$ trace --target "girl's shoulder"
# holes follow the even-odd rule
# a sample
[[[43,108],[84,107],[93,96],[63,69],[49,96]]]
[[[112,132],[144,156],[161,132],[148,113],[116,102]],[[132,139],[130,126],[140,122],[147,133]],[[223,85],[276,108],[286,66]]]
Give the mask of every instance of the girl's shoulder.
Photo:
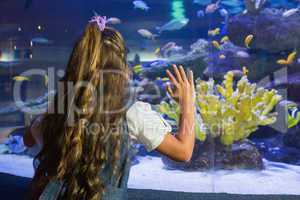
[[[145,145],[147,150],[150,151],[154,150],[162,141],[164,137],[167,133],[171,132],[171,127],[162,117],[156,110],[152,108],[151,104],[139,101],[137,101],[129,108],[126,114],[127,124],[129,129],[129,133],[132,138]]]
[[[127,115],[129,112],[129,114],[137,111],[151,111],[152,109],[152,108],[151,104],[145,102],[139,101],[137,101],[131,105],[127,111]]]

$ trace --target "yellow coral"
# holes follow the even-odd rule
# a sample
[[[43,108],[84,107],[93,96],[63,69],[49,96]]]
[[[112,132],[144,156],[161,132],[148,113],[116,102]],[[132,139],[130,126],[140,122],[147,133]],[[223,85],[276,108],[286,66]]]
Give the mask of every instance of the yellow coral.
[[[257,88],[256,84],[251,84],[248,80],[246,74],[239,80],[235,89],[233,87],[234,75],[232,72],[228,72],[224,77],[223,85],[216,85],[216,91],[212,94],[208,94],[207,89],[204,91],[198,91],[197,105],[200,111],[200,114],[212,137],[216,138],[219,137],[222,144],[226,145],[230,145],[237,141],[247,138],[252,133],[258,129],[258,126],[263,126],[271,124],[276,121],[276,113],[270,113],[276,105],[281,100],[281,96],[274,90],[270,91],[262,88]],[[201,81],[199,83],[202,85],[197,88],[206,88],[210,83]]]
[[[224,76],[224,80],[221,85],[214,85],[214,80],[205,81],[199,80],[195,83],[197,83],[196,105],[198,108],[202,122],[197,122],[195,128],[196,137],[203,142],[206,138],[207,134],[214,138],[219,138],[222,144],[226,145],[230,145],[237,141],[245,139],[252,133],[257,130],[259,126],[263,126],[271,124],[276,121],[276,113],[270,113],[281,99],[276,90],[267,90],[263,88],[257,88],[257,84],[251,84],[245,75],[239,80],[236,87],[234,89],[234,74],[230,71]],[[159,107],[159,112],[166,114],[169,118],[174,120],[178,123],[180,114],[178,104],[173,102],[171,103],[167,103],[163,102]]]

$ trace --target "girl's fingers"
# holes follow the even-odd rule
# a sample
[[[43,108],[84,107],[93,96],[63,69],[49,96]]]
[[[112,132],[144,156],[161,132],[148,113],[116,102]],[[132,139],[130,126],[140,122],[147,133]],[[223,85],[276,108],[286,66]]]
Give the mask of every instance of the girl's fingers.
[[[167,89],[166,87],[168,93],[169,93],[172,98],[174,98],[174,94],[172,89],[170,85],[167,85]]]
[[[180,66],[179,69],[181,76],[183,80],[183,81],[187,81],[187,77],[184,69],[183,66]]]
[[[172,84],[177,85],[178,85],[178,83],[176,79],[173,75],[169,70],[166,70],[167,75]]]
[[[173,65],[174,73],[175,71],[176,78],[178,82],[183,82],[183,80],[178,69],[176,65]]]
[[[194,81],[193,72],[194,71],[190,70],[188,72],[188,79],[192,87],[194,86]]]
[[[195,89],[194,81],[193,72],[192,70],[189,70],[188,75],[189,79],[188,77],[191,86],[193,98],[195,101],[196,96]]]

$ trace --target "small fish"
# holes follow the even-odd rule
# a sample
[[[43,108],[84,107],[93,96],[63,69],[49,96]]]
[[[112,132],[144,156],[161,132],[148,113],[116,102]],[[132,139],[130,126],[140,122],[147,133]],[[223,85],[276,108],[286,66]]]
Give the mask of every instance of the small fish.
[[[20,82],[21,81],[27,81],[31,80],[27,77],[23,76],[16,76],[12,78],[14,79],[13,80]]]
[[[223,6],[230,7],[238,7],[243,6],[243,1],[239,0],[223,0],[219,3]]]
[[[166,61],[160,60],[156,61],[155,61],[149,65],[152,67],[163,67],[168,65]]]
[[[151,8],[143,1],[141,0],[135,0],[137,1],[133,1],[134,9],[139,9],[147,11]]]
[[[219,56],[220,59],[225,59],[227,57],[223,54],[222,54],[220,55]]]
[[[284,59],[279,59],[278,61],[277,59],[277,64],[282,65],[288,65],[286,60]]]
[[[220,34],[220,28],[216,28],[212,30],[210,30],[208,31],[208,35],[211,36],[215,36]]]
[[[176,45],[174,46],[173,46],[167,49],[165,49],[162,51],[161,52],[162,56],[165,57],[169,57],[170,55],[170,54],[174,53],[178,53],[182,52],[183,48],[184,47]]]
[[[44,83],[47,88],[49,80],[49,79],[47,74],[45,74],[44,77]]]
[[[229,20],[229,12],[225,9],[223,8],[219,10],[220,15],[224,18],[224,22],[221,23],[227,25]]]
[[[168,43],[164,45],[161,49],[161,51],[165,51],[171,49],[176,46],[176,43],[174,42],[168,42]]]
[[[50,40],[46,39],[48,38],[39,37],[35,37],[37,38],[32,38],[31,41],[32,43],[41,44],[51,44],[54,42]]]
[[[204,17],[205,15],[204,11],[202,10],[198,10],[197,13],[197,17],[200,18]]]
[[[295,14],[299,11],[299,8],[292,8],[294,9],[290,9],[286,11],[282,14],[283,17],[287,17],[291,16]]]
[[[215,3],[211,4],[210,4],[206,7],[205,12],[205,13],[209,14],[214,13],[218,8],[219,10],[219,6],[220,0]]]
[[[229,37],[227,36],[223,36],[221,39],[221,43],[225,43],[229,41]]]
[[[212,43],[215,48],[219,50],[221,49],[221,47],[218,41],[214,40],[213,39]]]
[[[154,52],[155,55],[159,55],[161,51],[161,48],[156,48]]]
[[[178,46],[175,42],[168,42],[168,43],[164,45],[164,46],[160,48],[160,54],[164,57],[168,57],[169,53],[172,52],[178,52],[183,50],[183,47],[182,46]]]
[[[250,56],[247,52],[243,51],[237,51],[236,54],[237,57],[244,58],[249,58]]]
[[[158,37],[158,35],[151,33],[149,30],[145,29],[139,29],[137,32],[142,36],[145,38],[152,40],[155,40],[156,37]]]
[[[245,46],[248,48],[250,48],[250,46],[249,46],[253,40],[254,36],[254,35],[251,34],[247,36],[246,37],[244,41]]]
[[[133,68],[133,72],[136,74],[138,74],[142,72],[143,70],[143,66],[141,65],[135,65]]]
[[[288,55],[287,62],[290,64],[292,64],[294,61],[296,57],[297,53],[295,50],[294,52],[293,52]]]
[[[107,24],[111,24],[116,25],[117,24],[121,24],[122,22],[119,18],[113,17],[112,17],[107,20]]]
[[[297,53],[295,50],[294,52],[290,53],[287,58],[288,59],[283,59],[277,60],[277,64],[282,65],[291,65],[294,61],[296,57]]]
[[[229,14],[229,12],[225,9],[223,8],[219,10],[220,15],[225,18],[228,18]]]
[[[160,79],[165,82],[169,81],[169,78],[168,77],[164,77]]]
[[[165,31],[170,31],[179,30],[186,26],[189,22],[189,19],[187,18],[184,18],[180,19],[174,19],[168,22],[167,23],[160,27],[156,27],[157,31],[160,33],[164,32]]]
[[[248,75],[249,71],[247,68],[247,67],[244,66],[242,69],[243,69],[243,73],[246,77]]]
[[[198,4],[202,6],[205,6],[212,3],[212,0],[193,0],[193,3]]]

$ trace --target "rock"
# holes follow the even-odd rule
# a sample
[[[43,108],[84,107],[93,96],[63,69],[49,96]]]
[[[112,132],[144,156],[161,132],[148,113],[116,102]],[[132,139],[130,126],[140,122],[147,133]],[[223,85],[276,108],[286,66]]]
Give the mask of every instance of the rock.
[[[252,49],[265,50],[269,52],[277,53],[283,51],[291,51],[295,48],[300,49],[300,14],[298,13],[288,17],[282,17],[282,11],[274,9],[265,9],[255,16],[250,13],[233,16],[229,21],[228,28],[228,34],[231,40],[235,45],[243,46],[245,37],[250,34],[254,34],[254,39],[251,45],[250,45]]]
[[[296,126],[296,127],[291,128],[288,133],[284,134],[283,139],[283,141],[284,145],[292,147],[298,148],[300,152],[300,126]]]
[[[198,39],[195,43],[191,44],[190,47],[191,51],[187,54],[190,55],[197,55],[201,57],[207,57],[209,52],[209,44],[207,40],[203,39]]]
[[[166,77],[166,70],[168,69],[172,70],[171,64],[183,65],[186,68],[192,69],[194,73],[194,77],[203,77],[203,72],[207,64],[205,60],[206,58],[201,55],[193,54],[188,53],[186,56],[176,57],[178,58],[173,58],[172,60],[168,60],[169,65],[166,67],[167,66],[158,67],[154,70],[149,70],[144,72],[144,76],[150,78],[148,79],[154,80],[158,77]]]
[[[263,164],[262,157],[259,152],[256,148],[254,144],[247,140],[243,142],[233,144],[232,147],[226,147],[218,142],[209,142],[207,141],[203,143],[197,140],[195,144],[194,152],[192,158],[190,162],[177,162],[170,159],[166,157],[162,157],[163,162],[168,169],[178,169],[188,171],[200,170],[219,169],[256,169],[260,170],[263,169]]]
[[[272,81],[266,84],[265,87],[271,89],[269,88],[279,89],[283,89],[283,88],[287,90],[287,95],[288,99],[295,102],[300,103],[300,92],[299,94],[300,88],[300,72],[299,73],[289,74],[283,74],[283,76],[281,77],[274,77],[274,81]],[[295,67],[299,68],[297,69],[300,71],[300,65]]]
[[[257,82],[273,73],[273,72],[278,70],[283,67],[279,65],[275,62],[283,56],[277,55],[269,54],[258,52],[254,52],[244,47],[237,46],[230,42],[227,42],[221,46],[221,50],[213,50],[207,60],[207,67],[203,73],[207,76],[212,77],[215,79],[222,79],[227,72],[231,70],[242,70],[243,66],[246,66],[249,70],[248,76],[249,80]],[[220,55],[225,55],[225,59],[220,59]],[[296,66],[292,66],[295,68]]]
[[[221,46],[221,50],[216,50],[212,51],[210,55],[208,55],[207,62],[208,63],[207,67],[204,72],[205,75],[209,77],[213,77],[215,79],[219,79],[223,77],[228,71],[233,70],[242,70],[243,65],[244,66],[251,66],[253,58],[249,55],[246,48],[240,47],[235,45],[230,42],[227,42]],[[220,59],[220,55],[224,55],[225,57],[224,59]]]
[[[207,40],[203,39],[198,39],[195,43],[191,44],[190,49],[190,51],[183,55],[169,57],[165,62],[166,62],[168,67],[167,68],[165,64],[160,67],[158,66],[154,69],[152,70],[150,66],[146,65],[145,68],[151,69],[149,70],[145,70],[144,75],[144,76],[154,80],[158,77],[166,77],[166,69],[171,69],[171,64],[183,65],[186,68],[193,70],[195,78],[196,77],[203,77],[203,72],[207,64],[207,59],[209,52],[209,44]]]
[[[265,131],[270,131],[267,129],[260,129],[250,137],[263,157],[268,160],[276,162],[281,162],[289,164],[300,165],[300,161],[299,140],[300,142],[299,135],[299,128],[290,128],[287,133],[283,134],[279,132],[275,133],[277,131],[273,130],[272,133],[272,137],[270,134],[266,134],[266,137],[262,137],[264,135]],[[255,137],[255,135],[260,135],[261,137]]]

